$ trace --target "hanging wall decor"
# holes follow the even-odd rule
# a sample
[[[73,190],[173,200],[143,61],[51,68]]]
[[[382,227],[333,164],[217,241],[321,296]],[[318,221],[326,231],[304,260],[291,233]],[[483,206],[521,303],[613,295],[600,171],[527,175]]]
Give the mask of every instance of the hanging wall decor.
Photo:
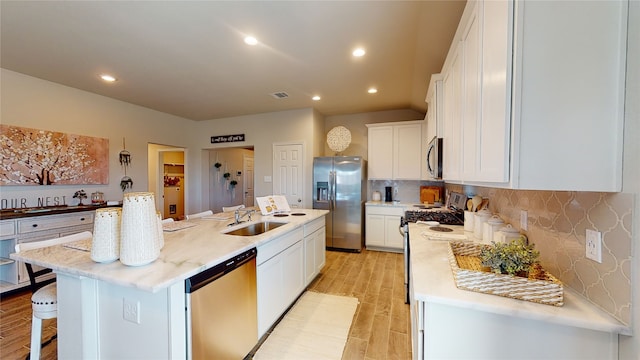
[[[78,135],[6,125],[0,125],[0,185],[53,185],[108,184],[108,165],[109,139]]]
[[[327,137],[327,141],[329,148],[337,153],[339,153],[347,149],[351,142],[351,133],[346,127],[342,126],[338,126],[333,128],[328,132]]]
[[[132,179],[127,174],[127,169],[131,162],[131,154],[126,149],[125,137],[123,140],[123,150],[119,154],[119,160],[124,170],[124,175],[120,182],[120,186],[123,192],[127,189],[132,189],[133,185]]]

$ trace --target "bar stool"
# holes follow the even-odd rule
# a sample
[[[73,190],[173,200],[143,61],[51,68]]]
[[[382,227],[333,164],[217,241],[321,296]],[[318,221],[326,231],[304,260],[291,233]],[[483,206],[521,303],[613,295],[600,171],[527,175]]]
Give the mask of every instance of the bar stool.
[[[32,320],[31,337],[30,354],[27,358],[34,360],[40,358],[40,354],[41,348],[57,338],[57,334],[41,345],[42,325],[42,320],[56,318],[57,316],[57,288],[55,283],[56,279],[55,277],[43,280],[39,279],[40,276],[52,272],[53,270],[46,268],[34,271],[31,264],[25,264],[29,277],[32,294],[31,300],[32,304]],[[16,244],[15,249],[16,253],[24,251],[47,247],[77,241],[91,239],[93,233],[86,231],[81,233],[42,241],[38,241]]]

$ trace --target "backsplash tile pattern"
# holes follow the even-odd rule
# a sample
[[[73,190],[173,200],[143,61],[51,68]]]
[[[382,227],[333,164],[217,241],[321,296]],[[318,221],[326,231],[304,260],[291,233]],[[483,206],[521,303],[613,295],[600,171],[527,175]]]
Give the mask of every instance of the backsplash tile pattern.
[[[527,231],[522,231],[541,253],[540,259],[543,266],[562,281],[567,286],[575,290],[590,301],[628,326],[631,320],[631,298],[632,240],[633,198],[632,194],[614,193],[543,191],[514,190],[447,184],[447,190],[479,195],[490,199],[489,208],[493,213],[497,213],[506,222],[520,229],[520,211],[525,209],[528,213]],[[585,253],[586,229],[592,229],[602,232],[602,264],[598,263],[586,258]]]

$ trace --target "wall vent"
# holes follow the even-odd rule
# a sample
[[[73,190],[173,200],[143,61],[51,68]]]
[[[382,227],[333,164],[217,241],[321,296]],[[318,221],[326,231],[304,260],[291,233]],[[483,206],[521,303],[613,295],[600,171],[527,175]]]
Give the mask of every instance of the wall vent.
[[[277,99],[284,99],[289,97],[289,96],[286,92],[282,91],[278,92],[275,92],[270,95]]]

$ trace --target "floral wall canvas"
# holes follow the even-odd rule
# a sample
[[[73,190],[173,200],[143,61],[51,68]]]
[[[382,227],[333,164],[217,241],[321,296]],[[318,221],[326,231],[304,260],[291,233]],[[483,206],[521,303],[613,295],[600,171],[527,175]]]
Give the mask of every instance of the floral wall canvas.
[[[108,170],[109,140],[107,139],[5,125],[0,125],[0,185],[59,185],[82,184],[108,184]]]

